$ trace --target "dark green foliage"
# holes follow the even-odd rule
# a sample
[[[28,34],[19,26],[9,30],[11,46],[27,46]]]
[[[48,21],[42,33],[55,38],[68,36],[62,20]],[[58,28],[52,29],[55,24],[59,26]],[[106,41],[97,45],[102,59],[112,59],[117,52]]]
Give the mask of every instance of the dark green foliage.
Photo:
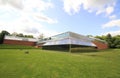
[[[102,40],[106,40],[106,36],[97,36],[95,37]]]
[[[108,34],[106,37],[106,41],[107,41],[109,47],[111,48],[115,47],[114,46],[113,42],[114,40],[111,35],[112,34]]]
[[[20,33],[15,36],[21,37],[30,38],[34,38],[33,35],[25,35],[22,33]]]
[[[23,37],[25,36],[21,33],[17,34],[18,37]]]
[[[111,34],[109,34],[105,36],[96,36],[96,38],[98,38],[102,40],[105,40],[107,43],[110,49],[111,48],[120,48],[120,35],[115,36],[111,36]]]
[[[3,40],[1,32],[0,35],[0,44],[2,44]]]
[[[5,34],[6,35],[10,35],[11,34],[7,31],[3,30],[0,34],[0,44],[2,44],[4,39]]]
[[[24,37],[29,38],[34,38],[33,35],[24,35]]]

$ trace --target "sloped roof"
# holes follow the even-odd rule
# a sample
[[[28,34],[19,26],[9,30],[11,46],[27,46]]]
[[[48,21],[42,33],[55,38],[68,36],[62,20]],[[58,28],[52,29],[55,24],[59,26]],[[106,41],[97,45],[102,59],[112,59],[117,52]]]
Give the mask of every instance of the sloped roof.
[[[46,42],[43,46],[57,45],[61,45],[70,44],[78,45],[91,46],[96,46],[96,45],[92,43],[92,39],[82,35],[76,33],[70,32],[64,32],[66,33],[62,33],[51,37],[51,39],[47,41]]]
[[[29,38],[21,37],[13,36],[5,35],[5,38],[3,39],[12,40],[24,41],[37,42],[37,39],[33,38]]]

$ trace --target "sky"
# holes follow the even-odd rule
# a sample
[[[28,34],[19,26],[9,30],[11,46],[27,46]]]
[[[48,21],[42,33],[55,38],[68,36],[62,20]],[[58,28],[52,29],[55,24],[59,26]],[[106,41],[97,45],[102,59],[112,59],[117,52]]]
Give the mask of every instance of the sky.
[[[39,36],[40,34],[44,34],[45,37],[49,36],[56,35],[56,34],[69,31],[84,35],[94,35],[92,36],[101,35],[105,35],[109,33],[113,35],[120,35],[120,0],[0,0],[0,31],[5,30],[11,33],[18,32],[16,33],[21,33],[30,35]]]

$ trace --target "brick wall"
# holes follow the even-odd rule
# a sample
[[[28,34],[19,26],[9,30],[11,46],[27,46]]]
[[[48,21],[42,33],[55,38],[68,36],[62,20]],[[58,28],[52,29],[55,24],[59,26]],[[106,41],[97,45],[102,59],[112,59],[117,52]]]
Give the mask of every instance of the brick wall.
[[[108,47],[109,46],[105,43],[104,43],[97,41],[93,41],[93,42],[97,47],[97,49],[102,50],[103,49],[107,49]]]
[[[35,46],[36,44],[36,42],[25,41],[15,40],[9,40],[5,39],[3,42],[3,44],[7,44],[18,45],[24,45],[31,46]]]

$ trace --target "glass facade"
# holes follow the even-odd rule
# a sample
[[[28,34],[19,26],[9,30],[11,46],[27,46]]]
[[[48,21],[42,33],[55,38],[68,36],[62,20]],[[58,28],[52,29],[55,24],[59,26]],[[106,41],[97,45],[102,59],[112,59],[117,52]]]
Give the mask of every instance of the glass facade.
[[[60,34],[59,34],[51,37],[51,40],[58,40],[62,39],[69,38],[69,32],[64,33]]]
[[[70,44],[69,39],[67,38],[65,39],[58,40],[50,41],[49,41],[44,44],[44,46],[51,45],[61,45]]]
[[[50,37],[50,39],[46,41],[46,43],[42,46],[53,45],[64,45],[69,44],[78,45],[91,46],[96,46],[91,42],[93,41],[89,38],[85,36],[81,35],[71,32],[68,32],[60,34]]]

